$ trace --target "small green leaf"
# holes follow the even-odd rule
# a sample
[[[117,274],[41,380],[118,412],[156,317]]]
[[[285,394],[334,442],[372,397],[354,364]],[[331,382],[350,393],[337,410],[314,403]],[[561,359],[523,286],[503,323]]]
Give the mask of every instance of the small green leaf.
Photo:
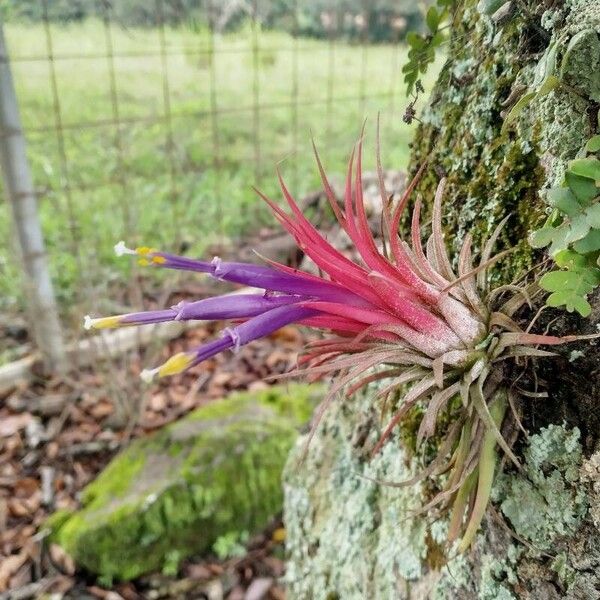
[[[426,45],[426,41],[424,37],[418,34],[414,31],[409,31],[406,36],[406,41],[408,45],[415,49],[419,50],[423,49]]]
[[[567,248],[568,246],[567,237],[570,231],[570,226],[568,223],[564,223],[556,228],[552,243],[549,249],[550,256],[554,256],[558,252]]]
[[[591,226],[596,229],[600,229],[600,201],[587,208],[585,212],[588,221]]]
[[[594,180],[596,182],[600,182],[600,160],[594,157],[590,157],[586,158],[576,159],[569,163],[569,171],[579,176]]]
[[[563,289],[570,288],[577,285],[579,276],[577,271],[560,270],[562,271],[552,271],[543,275],[539,281],[540,286],[547,291],[559,291]]]
[[[600,151],[600,135],[596,135],[589,139],[585,147],[585,150],[589,153],[597,152]]]
[[[557,48],[558,46],[556,42],[552,42],[548,47],[546,51],[536,66],[534,74],[533,88],[539,91],[541,87],[549,76],[553,76],[556,70],[556,60]]]
[[[575,251],[581,254],[585,254],[599,250],[600,250],[600,230],[596,229],[592,229],[584,238],[576,242],[573,246]]]
[[[591,228],[585,214],[580,214],[571,219],[569,226],[569,231],[564,240],[569,244],[576,242],[586,237]]]
[[[557,208],[570,217],[573,217],[581,213],[582,208],[574,195],[569,188],[563,187],[556,187],[548,190],[547,197],[548,203],[553,207]]]
[[[434,34],[437,32],[439,25],[441,16],[438,12],[437,8],[435,6],[431,6],[428,10],[426,16],[426,23],[428,27],[432,34]]]
[[[554,292],[546,299],[546,304],[551,307],[559,307],[564,305],[568,312],[572,312],[575,310],[583,317],[588,317],[591,313],[591,306],[586,298],[567,292]]]
[[[587,203],[599,195],[600,191],[593,181],[589,178],[580,176],[569,170],[565,174],[565,179],[568,186],[580,202]]]
[[[529,237],[529,241],[531,246],[536,249],[544,247],[550,244],[553,240],[555,236],[556,228],[552,227],[544,227],[540,229],[531,233]]]
[[[590,311],[589,304],[586,299],[587,295],[600,283],[600,270],[593,268],[576,268],[572,270],[554,271],[546,274],[540,279],[539,283],[542,288],[552,293],[546,301],[547,305],[555,307],[564,305],[569,312],[576,310],[583,316],[588,316]]]
[[[433,37],[431,41],[431,46],[432,50],[440,45],[445,41],[446,37],[442,31],[438,31]],[[434,56],[433,53],[432,56]]]
[[[551,91],[557,87],[560,82],[559,78],[554,75],[548,75],[543,81],[537,91],[537,96],[541,97],[548,94]]]
[[[497,10],[505,3],[505,0],[480,0],[477,6],[477,10],[481,13],[488,15],[492,15]]]
[[[579,268],[587,266],[587,261],[585,257],[578,253],[568,249],[559,252],[554,256],[554,260],[559,267],[567,269]]]

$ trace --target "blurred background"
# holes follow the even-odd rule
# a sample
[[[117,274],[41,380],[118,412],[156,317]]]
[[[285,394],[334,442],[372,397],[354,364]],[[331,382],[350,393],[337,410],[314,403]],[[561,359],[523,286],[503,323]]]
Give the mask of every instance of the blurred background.
[[[27,154],[36,190],[54,286],[67,334],[79,326],[82,314],[109,308],[101,304],[112,286],[130,281],[131,262],[115,260],[112,249],[116,240],[202,255],[210,247],[234,244],[249,232],[273,221],[251,188],[252,184],[277,197],[275,166],[279,161],[293,191],[299,198],[319,187],[310,141],[312,131],[330,173],[340,173],[364,118],[382,115],[384,157],[388,166],[405,167],[410,129],[401,119],[407,103],[400,70],[406,57],[402,41],[408,30],[421,28],[422,12],[413,0],[155,0],[10,0],[3,4],[4,33],[27,144]],[[11,222],[6,212],[0,223],[0,309],[15,315],[23,310],[19,265],[11,252]],[[4,350],[0,362],[10,358]]]

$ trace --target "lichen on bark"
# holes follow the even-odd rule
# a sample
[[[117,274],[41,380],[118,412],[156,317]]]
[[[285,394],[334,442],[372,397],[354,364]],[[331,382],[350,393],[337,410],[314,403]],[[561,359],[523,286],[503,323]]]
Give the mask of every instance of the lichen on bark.
[[[469,553],[456,557],[444,546],[444,521],[412,513],[431,494],[427,484],[400,490],[374,484],[363,476],[396,481],[409,478],[419,464],[404,445],[399,431],[371,463],[365,457],[371,439],[378,436],[379,411],[370,401],[374,393],[342,401],[326,415],[302,463],[302,441],[293,449],[285,471],[285,519],[288,530],[289,594],[292,600],[436,598],[481,599],[600,598],[600,517],[594,507],[600,496],[600,460],[588,457],[599,448],[600,414],[598,410],[600,359],[594,342],[566,348],[560,357],[533,364],[521,384],[540,384],[550,397],[526,400],[521,407],[531,438],[522,438],[516,449],[526,466],[522,475],[507,467],[497,482],[492,503],[480,535]],[[446,61],[414,139],[410,169],[413,173],[427,157],[430,167],[418,187],[426,202],[432,199],[440,175],[446,176],[445,232],[448,243],[458,249],[467,231],[473,234],[477,246],[507,214],[511,216],[500,241],[503,248],[518,248],[495,272],[497,282],[509,282],[537,265],[543,256],[532,251],[527,242],[529,232],[539,227],[546,215],[545,191],[562,179],[567,162],[575,157],[590,136],[598,132],[600,53],[600,6],[595,0],[513,1],[514,14],[500,25],[479,10],[477,0],[458,0]],[[531,90],[552,45],[557,47],[556,74],[561,82],[550,93],[537,95],[508,127],[502,128],[503,119],[520,96]],[[600,303],[595,295],[592,315],[586,321],[557,311],[544,313],[537,325],[557,333],[595,333],[600,326]]]
[[[291,598],[318,600],[365,598],[383,598],[392,588],[402,590],[406,581],[420,578],[424,571],[422,563],[429,553],[425,522],[410,518],[410,514],[418,509],[419,497],[415,488],[403,490],[378,485],[372,479],[403,480],[412,474],[411,461],[399,446],[397,436],[372,461],[367,458],[378,438],[377,411],[372,404],[370,395],[358,397],[349,407],[339,403],[326,414],[304,461],[303,455],[306,438],[300,438],[288,460],[284,475],[284,495],[287,518],[287,549],[290,556],[286,577]]]

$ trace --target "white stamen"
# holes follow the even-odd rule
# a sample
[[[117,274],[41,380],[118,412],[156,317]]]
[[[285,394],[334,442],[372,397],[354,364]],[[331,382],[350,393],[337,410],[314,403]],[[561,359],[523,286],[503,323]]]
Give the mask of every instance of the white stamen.
[[[146,383],[151,383],[155,378],[159,371],[159,368],[155,368],[153,369],[144,369],[140,374],[140,378]]]
[[[116,245],[115,243],[114,250],[115,254],[119,257],[127,254],[128,255],[137,255],[137,252],[135,250],[131,249],[126,246],[124,241],[119,241]]]
[[[88,330],[92,328],[95,321],[96,320],[92,318],[88,315],[85,315],[84,320],[84,329]]]

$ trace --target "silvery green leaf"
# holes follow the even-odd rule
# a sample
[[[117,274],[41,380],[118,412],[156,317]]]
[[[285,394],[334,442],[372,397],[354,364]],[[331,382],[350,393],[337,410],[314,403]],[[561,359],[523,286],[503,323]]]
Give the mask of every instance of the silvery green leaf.
[[[586,214],[580,214],[571,219],[570,224],[569,231],[565,239],[568,244],[575,242],[582,239],[587,235],[591,228],[589,223],[586,218]]]
[[[577,199],[568,187],[556,187],[549,190],[547,196],[548,203],[553,207],[558,209],[570,217],[573,217],[581,213],[582,208]]]
[[[585,147],[585,150],[589,153],[597,152],[600,151],[600,135],[596,135],[589,139]]]
[[[600,190],[596,186],[594,181],[589,178],[580,176],[569,170],[565,174],[565,179],[568,186],[580,202],[587,203],[592,200],[600,194]]]
[[[592,229],[584,238],[576,242],[573,246],[574,250],[580,254],[584,254],[600,250],[600,230],[596,229]]]
[[[585,211],[588,221],[591,226],[596,229],[600,229],[600,201],[587,208]]]

